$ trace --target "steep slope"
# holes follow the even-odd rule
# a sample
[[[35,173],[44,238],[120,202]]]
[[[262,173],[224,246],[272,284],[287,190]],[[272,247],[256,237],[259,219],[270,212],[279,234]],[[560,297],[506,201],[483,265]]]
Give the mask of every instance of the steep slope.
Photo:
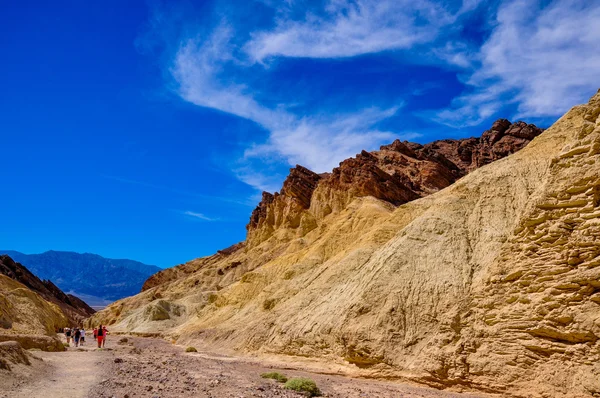
[[[439,192],[398,206],[369,195],[355,197],[343,208],[315,220],[317,226],[300,235],[297,227],[281,226],[237,250],[188,263],[188,270],[131,298],[116,303],[94,316],[92,322],[113,322],[112,329],[162,333],[183,343],[206,344],[221,349],[234,349],[255,354],[317,357],[354,365],[356,373],[377,377],[403,377],[438,386],[465,386],[523,397],[588,397],[600,394],[599,336],[600,310],[598,306],[600,225],[600,92],[587,105],[577,106],[519,152],[473,171]],[[310,207],[331,203],[312,194]]]
[[[69,321],[58,305],[49,302],[45,300],[39,295],[18,282],[3,275],[0,275],[0,337],[4,334],[33,334],[48,335],[55,332],[59,328],[69,326]]]
[[[262,199],[251,215],[247,228],[248,232],[246,241],[232,246],[206,258],[194,260],[186,264],[161,271],[151,277],[144,283],[143,290],[171,281],[216,263],[242,248],[252,249],[273,237],[275,246],[304,236],[318,226],[327,215],[341,211],[353,200],[358,197],[372,196],[394,205],[402,204],[438,191],[448,186],[471,171],[520,150],[543,131],[535,126],[521,122],[511,123],[505,119],[499,119],[481,137],[457,140],[440,140],[424,145],[396,140],[392,144],[382,146],[379,151],[369,152],[363,151],[354,158],[347,159],[331,172],[319,175],[301,166],[297,166],[291,170],[280,192],[274,194],[263,192]],[[234,268],[236,277],[264,263],[269,258],[261,256],[253,259],[250,255],[248,263],[233,261],[218,272],[224,273]]]
[[[20,319],[17,313],[10,312],[11,309],[19,310],[15,305],[16,297],[20,294],[29,299],[35,301],[31,313],[26,316],[36,319],[35,308],[42,307],[42,322],[45,326],[42,330],[54,332],[56,328],[48,326],[53,322],[51,320],[61,318],[57,323],[63,324],[63,316],[73,325],[78,324],[84,319],[92,315],[95,311],[84,302],[76,297],[64,293],[50,281],[42,281],[21,264],[15,262],[8,255],[1,255],[0,260],[0,274],[3,278],[1,291],[7,304],[3,306],[6,313],[0,317],[6,326]],[[54,310],[47,310],[53,306],[57,306],[60,314],[57,318]]]
[[[5,250],[0,253],[10,255],[14,260],[23,264],[36,275],[41,278],[51,280],[63,290],[86,298],[86,301],[92,305],[101,305],[125,297],[137,294],[148,277],[162,269],[158,267],[131,260],[120,260],[104,258],[98,255],[87,253],[82,254],[72,252],[50,251],[44,253],[27,255],[16,251]]]
[[[511,123],[505,119],[499,119],[481,137],[458,140],[442,140],[423,145],[398,140],[373,152],[362,151],[358,156],[344,161],[329,174],[319,175],[301,166],[292,169],[280,192],[273,194],[265,192],[261,201],[251,215],[246,242],[247,246],[251,248],[268,239],[280,229],[284,229],[287,239],[299,238],[318,226],[318,221],[332,212],[341,211],[356,197],[372,196],[395,205],[403,204],[438,191],[450,185],[471,171],[520,150],[541,133],[541,129],[523,122]],[[279,240],[283,238],[280,233]]]

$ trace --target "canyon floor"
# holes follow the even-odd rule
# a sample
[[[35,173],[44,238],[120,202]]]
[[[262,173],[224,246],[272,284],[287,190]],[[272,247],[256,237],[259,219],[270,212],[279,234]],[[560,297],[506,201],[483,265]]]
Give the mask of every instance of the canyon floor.
[[[267,397],[304,397],[300,394],[284,389],[282,385],[272,380],[260,378],[262,373],[276,371],[291,377],[299,376],[313,379],[321,390],[324,397],[366,397],[473,398],[487,396],[482,394],[449,392],[412,385],[354,378],[308,371],[299,363],[289,362],[278,367],[251,359],[227,356],[207,352],[185,353],[185,347],[173,345],[162,339],[118,336],[110,336],[105,349],[97,350],[94,340],[79,348],[69,347],[67,352],[53,353],[36,351],[32,366],[15,367],[12,373],[3,373],[0,378],[0,397],[14,398],[55,397],[93,397],[97,398],[108,397],[124,398],[141,397],[212,397],[216,398]]]

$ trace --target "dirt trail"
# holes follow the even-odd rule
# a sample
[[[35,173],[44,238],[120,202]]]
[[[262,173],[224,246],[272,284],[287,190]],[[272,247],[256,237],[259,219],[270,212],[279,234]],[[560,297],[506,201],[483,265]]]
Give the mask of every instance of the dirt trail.
[[[70,347],[68,352],[58,353],[34,352],[35,356],[42,358],[28,372],[14,373],[12,382],[8,378],[0,377],[0,397],[20,398],[53,397],[138,398],[192,398],[240,398],[261,397],[300,398],[305,396],[285,389],[280,383],[259,377],[263,372],[277,371],[291,377],[306,377],[315,381],[325,397],[338,398],[469,398],[482,397],[486,395],[452,393],[417,386],[312,373],[300,370],[285,370],[269,367],[262,363],[210,353],[185,353],[183,347],[172,345],[161,339],[110,336],[105,350],[97,350],[91,343],[79,349]]]
[[[11,394],[11,397],[18,398],[29,398],[38,396],[42,391],[44,397],[57,397],[84,398],[89,396],[88,393],[92,387],[98,383],[103,372],[101,368],[106,361],[110,360],[111,354],[107,352],[103,353],[95,353],[92,355],[87,351],[80,352],[74,351],[63,353],[36,353],[36,356],[41,357],[46,364],[50,367],[51,371],[42,377],[30,384],[23,384],[19,390]]]
[[[108,342],[106,350],[98,350],[93,340],[80,347],[69,347],[67,352],[61,352],[57,353],[37,351],[33,352],[33,356],[39,360],[33,360],[33,365],[31,369],[20,368],[0,382],[0,398],[33,398],[38,397],[59,398],[86,398],[90,396],[91,389],[100,382],[107,373],[114,356],[113,350],[114,342]]]

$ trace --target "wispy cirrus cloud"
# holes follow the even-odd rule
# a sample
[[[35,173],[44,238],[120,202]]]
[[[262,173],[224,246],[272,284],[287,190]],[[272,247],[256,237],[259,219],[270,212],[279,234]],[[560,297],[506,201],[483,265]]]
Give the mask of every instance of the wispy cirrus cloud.
[[[328,171],[337,166],[340,161],[354,155],[364,148],[372,148],[375,143],[388,142],[396,138],[409,139],[416,137],[417,133],[408,133],[400,134],[374,128],[377,123],[395,115],[399,107],[393,107],[388,109],[369,108],[345,115],[321,115],[309,116],[296,120],[286,128],[277,129],[272,131],[268,142],[248,148],[245,152],[245,158],[280,156],[285,159],[291,165],[299,164],[306,165],[319,173]]]
[[[402,62],[431,65],[454,72],[465,89],[445,109],[419,109],[414,112],[455,128],[477,125],[494,116],[507,109],[507,104],[516,108],[519,116],[538,117],[557,116],[569,106],[583,100],[597,85],[600,62],[597,20],[600,16],[600,4],[570,0],[537,1],[501,0],[483,9],[481,0],[429,0],[418,2],[403,0],[326,0],[305,3],[262,0],[273,9],[275,17],[271,24],[255,26],[239,18],[230,18],[229,11],[218,13],[219,22],[201,26],[201,35],[188,28],[179,40],[179,46],[171,61],[169,71],[176,84],[176,93],[186,101],[252,121],[265,131],[266,137],[248,145],[241,158],[231,164],[232,171],[240,180],[256,188],[274,191],[284,177],[274,164],[301,164],[318,172],[328,171],[341,160],[395,138],[412,139],[419,134],[384,127],[390,119],[397,118],[407,98],[378,102],[376,97],[364,102],[367,106],[331,108],[303,111],[301,94],[291,92],[271,97],[254,85],[257,81],[270,79],[278,64],[270,60],[286,58],[301,63],[303,58],[336,59],[392,51],[400,52],[397,68],[402,68]],[[468,18],[478,12],[489,16],[479,31],[470,29]],[[424,81],[421,90],[412,90],[419,96],[434,95],[444,88],[427,91],[429,82]]]
[[[194,38],[186,40],[177,52],[171,70],[173,76],[178,83],[178,94],[185,100],[200,106],[211,108],[253,121],[268,131],[269,136],[266,142],[256,144],[246,150],[242,162],[234,167],[236,174],[241,180],[258,189],[271,190],[281,183],[281,177],[257,172],[249,172],[248,162],[254,159],[261,159],[269,161],[280,160],[290,165],[301,164],[318,172],[329,171],[343,159],[354,155],[364,148],[373,147],[400,135],[378,129],[377,124],[393,116],[401,105],[383,109],[373,107],[349,113],[314,115],[297,115],[289,111],[284,103],[272,108],[263,105],[256,100],[250,88],[231,79],[231,75],[224,77],[223,72],[229,68],[238,68],[241,61],[233,56],[234,50],[232,42],[235,30],[223,22],[207,38]]]
[[[453,10],[445,2],[437,1],[387,0],[372,1],[368,0],[329,0],[323,9],[309,11],[299,19],[280,17],[274,29],[252,33],[252,39],[246,44],[245,49],[254,61],[261,62],[267,58],[275,56],[293,57],[332,58],[348,57],[390,50],[409,49],[416,45],[432,42],[437,37],[443,27],[450,25],[462,14],[476,7],[479,1],[464,1],[459,8]]]
[[[516,104],[518,117],[556,117],[575,104],[585,102],[600,84],[600,23],[600,3],[571,0],[556,0],[549,2],[521,0],[502,1],[492,23],[490,36],[474,55],[476,61],[466,82],[467,87],[465,93],[454,100],[451,107],[437,113],[437,121],[457,127],[479,124],[483,120],[495,114],[508,103]]]
[[[208,217],[201,213],[190,211],[182,211],[181,214],[188,217],[189,218],[197,220],[206,221],[217,221],[218,219]]]

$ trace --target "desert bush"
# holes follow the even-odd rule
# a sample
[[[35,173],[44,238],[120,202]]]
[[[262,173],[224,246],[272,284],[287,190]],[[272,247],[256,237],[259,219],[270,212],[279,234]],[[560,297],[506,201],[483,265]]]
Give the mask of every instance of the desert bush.
[[[185,351],[186,352],[197,352],[197,349],[194,347],[187,347]]]
[[[216,294],[212,293],[208,295],[207,299],[208,303],[214,303],[218,300],[219,296]]]
[[[266,299],[263,303],[263,309],[267,311],[268,311],[274,308],[277,302],[277,300],[275,299]]]
[[[293,270],[289,270],[284,273],[283,278],[285,280],[289,280],[293,278],[295,273]]]
[[[321,393],[317,386],[315,382],[309,379],[305,378],[297,377],[299,378],[294,378],[290,379],[285,383],[284,387],[291,390],[307,394],[308,396],[312,397],[321,395]]]
[[[261,374],[261,377],[264,378],[272,379],[277,381],[283,383],[287,382],[288,378],[284,375],[280,373],[276,372],[269,372]]]

